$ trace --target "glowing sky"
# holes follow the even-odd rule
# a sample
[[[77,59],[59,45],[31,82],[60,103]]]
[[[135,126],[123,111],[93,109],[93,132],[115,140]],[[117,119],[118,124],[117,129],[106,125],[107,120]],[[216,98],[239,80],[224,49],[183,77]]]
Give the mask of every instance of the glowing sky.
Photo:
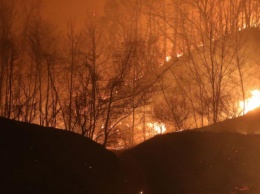
[[[80,23],[81,23],[85,20],[87,12],[94,12],[98,15],[101,15],[104,6],[105,0],[42,0],[42,5],[43,15],[54,23],[64,25],[64,23],[72,18],[73,19]]]

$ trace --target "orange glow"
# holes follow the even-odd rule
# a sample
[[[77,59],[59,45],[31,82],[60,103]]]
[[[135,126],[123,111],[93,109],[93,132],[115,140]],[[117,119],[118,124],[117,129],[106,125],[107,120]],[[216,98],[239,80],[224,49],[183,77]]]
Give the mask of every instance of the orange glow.
[[[179,53],[178,52],[177,57],[181,57],[183,54],[184,53]]]
[[[245,109],[244,110],[244,114],[248,113],[248,112],[253,110],[259,107],[260,107],[260,90],[252,90],[251,93],[251,97],[246,99],[244,103],[244,101],[240,101],[239,104],[241,110]]]
[[[246,28],[246,24],[243,24],[243,26],[239,28],[239,32],[240,31]]]
[[[157,134],[161,134],[166,132],[166,128],[164,124],[162,123],[155,122],[155,123],[148,122],[147,125],[149,127],[153,129]]]

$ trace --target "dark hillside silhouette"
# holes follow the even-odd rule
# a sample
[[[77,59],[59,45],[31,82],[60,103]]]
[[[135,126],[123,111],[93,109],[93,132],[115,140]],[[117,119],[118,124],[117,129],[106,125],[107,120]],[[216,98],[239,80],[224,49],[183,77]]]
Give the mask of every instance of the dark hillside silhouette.
[[[169,194],[211,194],[250,193],[255,194],[260,192],[260,134],[255,134],[258,128],[259,116],[259,108],[241,117],[225,121],[203,128],[160,135],[148,140],[133,148],[119,153],[119,162],[114,154],[91,140],[70,132],[43,127],[0,118],[0,153],[1,157],[0,164],[0,193],[79,193],[102,194]],[[248,131],[248,134],[240,134],[240,128]]]
[[[138,192],[158,194],[171,194],[175,193],[182,194],[211,194],[244,193],[250,193],[254,194],[260,192],[260,135],[245,135],[234,133],[219,133],[191,131],[186,132],[175,133],[157,136],[126,152],[120,157],[125,158],[132,158],[132,166],[130,163],[126,171],[130,176],[126,185],[127,188],[124,193],[134,193]],[[130,166],[138,167],[141,171],[135,174]],[[137,182],[133,181],[143,176],[142,181]]]
[[[115,190],[115,183],[118,170],[117,160],[113,153],[106,150],[100,145],[88,139],[76,134],[67,131],[57,130],[50,128],[41,127],[37,125],[28,124],[1,118],[0,119],[0,153],[1,157],[0,164],[0,193],[85,193],[94,194],[109,193],[114,194]]]
[[[219,122],[215,124],[199,128],[199,129],[196,130],[204,131],[221,132],[236,132],[244,134],[260,134],[260,108],[258,108],[254,110],[249,112],[243,116],[237,117],[232,119],[228,119],[221,122]]]
[[[212,126],[195,130],[172,133],[157,136],[121,154],[121,159],[125,166],[125,172],[128,176],[123,193],[135,193],[139,192],[157,194],[207,194],[250,193],[255,194],[260,192],[260,135],[256,134],[243,134],[237,133],[239,127],[249,126],[248,128],[244,128],[252,131],[259,121],[259,109],[236,119],[225,121]],[[232,127],[237,127],[232,133]],[[139,169],[135,171],[132,169]]]

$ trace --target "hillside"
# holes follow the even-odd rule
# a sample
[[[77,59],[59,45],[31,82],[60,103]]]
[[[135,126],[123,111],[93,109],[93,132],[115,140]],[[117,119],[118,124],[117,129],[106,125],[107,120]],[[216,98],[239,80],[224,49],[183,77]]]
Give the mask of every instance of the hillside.
[[[23,123],[6,119],[0,118],[0,154],[1,158],[0,163],[0,193],[73,193],[106,194],[115,194],[115,187],[118,170],[118,163],[114,154],[106,150],[100,145],[88,139],[73,133],[65,131],[42,127],[35,125]]]
[[[239,31],[239,41],[235,44],[239,44],[239,48],[234,49],[234,44],[233,36],[228,37],[231,38],[223,44],[225,48],[220,47],[222,39],[210,42],[216,47],[216,52],[210,53],[210,46],[199,46],[195,49],[191,49],[188,53],[184,52],[182,56],[173,58],[162,66],[159,69],[151,79],[160,78],[157,83],[158,89],[152,99],[153,103],[150,105],[154,111],[158,119],[162,119],[166,123],[174,123],[176,127],[170,130],[172,131],[200,126],[213,122],[213,107],[217,106],[217,114],[215,120],[218,121],[231,116],[238,115],[242,108],[239,104],[243,100],[242,87],[245,94],[245,100],[251,97],[251,92],[260,88],[259,60],[260,52],[260,28],[250,28]],[[236,57],[232,57],[237,54],[240,61],[238,62]],[[216,97],[220,100],[217,102],[213,101]],[[243,81],[243,85],[241,85],[241,77]],[[216,87],[212,82],[216,82]],[[243,74],[240,75],[240,69]]]
[[[251,193],[255,194],[260,192],[260,135],[251,133],[241,134],[236,126],[249,126],[249,130],[256,128],[260,118],[259,109],[244,116],[207,127],[188,131],[178,132],[156,136],[131,149],[120,152],[117,157],[112,153],[93,141],[70,132],[23,123],[6,119],[0,118],[0,153],[1,157],[0,164],[0,193],[73,193],[104,194],[207,194]]]
[[[236,128],[232,133],[232,127],[237,126],[249,126],[252,131],[256,120],[259,124],[260,116],[258,110],[236,119],[230,120],[223,125],[213,125],[207,128],[159,135],[127,151],[120,155],[121,160],[125,165],[125,171],[127,179],[125,187],[121,193],[134,193],[171,194],[175,193],[182,194],[207,194],[250,193],[255,194],[260,192],[260,135],[256,134],[242,134],[238,133]]]
[[[133,161],[126,170],[129,175],[128,183],[123,193],[134,193],[143,191],[143,193],[166,194],[176,193],[181,194],[200,194],[219,193],[223,194],[232,193],[250,193],[254,194],[260,192],[260,135],[246,135],[231,133],[223,133],[201,132],[190,131],[188,132],[175,133],[158,136],[128,151],[121,155],[122,159],[129,162],[129,157]],[[138,174],[132,171],[131,165],[139,169]],[[141,181],[134,181],[140,179],[142,177]]]
[[[222,132],[235,132],[245,134],[260,134],[260,108],[258,108],[254,110],[247,113],[246,115],[238,117],[231,119],[224,120],[224,121],[197,129],[195,130],[203,131]]]

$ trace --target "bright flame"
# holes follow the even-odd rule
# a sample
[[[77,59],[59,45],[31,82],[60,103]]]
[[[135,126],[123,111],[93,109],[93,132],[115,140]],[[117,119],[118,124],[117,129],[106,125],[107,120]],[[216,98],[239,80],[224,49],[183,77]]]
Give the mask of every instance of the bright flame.
[[[147,124],[150,128],[154,128],[153,129],[156,133],[161,134],[165,132],[166,130],[166,128],[164,124],[162,123],[155,122],[155,123],[148,122]]]
[[[239,31],[241,31],[241,30],[246,28],[246,24],[243,24],[243,26],[239,28]]]
[[[177,56],[178,58],[182,56],[184,54],[182,53],[177,53]]]
[[[166,60],[168,63],[171,59],[171,56],[166,56]]]
[[[252,110],[256,109],[256,108],[260,107],[260,90],[254,90],[252,91],[251,92],[251,97],[245,100],[245,103],[244,101],[240,101],[239,104],[242,111],[244,107],[245,108],[244,113],[245,114]]]

